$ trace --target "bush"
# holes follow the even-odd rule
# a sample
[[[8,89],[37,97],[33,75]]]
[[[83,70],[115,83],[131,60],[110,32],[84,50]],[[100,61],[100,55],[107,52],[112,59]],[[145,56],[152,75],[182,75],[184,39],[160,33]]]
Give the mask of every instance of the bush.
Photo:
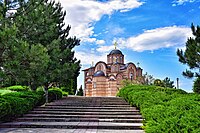
[[[135,85],[133,86],[129,86],[125,87],[119,91],[118,96],[122,97],[132,105],[139,107],[143,117],[145,118],[144,125],[145,132],[149,133],[160,132],[200,132],[199,126],[200,124],[200,95],[196,94],[189,94],[182,90],[178,89],[167,88],[152,86]]]
[[[0,95],[3,95],[8,93],[12,93],[14,91],[8,90],[0,90]]]
[[[44,104],[40,101],[42,101],[44,93],[42,93],[27,91],[29,92],[18,92],[8,93],[0,97],[0,110],[1,112],[0,117],[0,121],[8,121],[25,113],[32,109],[33,109],[34,106]]]
[[[0,113],[1,111],[0,116],[0,121],[6,118],[7,114],[10,114],[11,112],[11,107],[8,101],[7,101],[1,97],[0,98]]]
[[[52,100],[57,100],[62,98],[62,90],[58,88],[54,87],[55,88],[50,88],[48,91],[48,96],[49,102],[54,101]]]
[[[26,86],[14,85],[16,86],[12,86],[5,88],[12,91],[22,92],[20,91],[28,91],[29,89],[30,88]]]
[[[68,96],[68,92],[62,91],[62,95],[67,97]]]

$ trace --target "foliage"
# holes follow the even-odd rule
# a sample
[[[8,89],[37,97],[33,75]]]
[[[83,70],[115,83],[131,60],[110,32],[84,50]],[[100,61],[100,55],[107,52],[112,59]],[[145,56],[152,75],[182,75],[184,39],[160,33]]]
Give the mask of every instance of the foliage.
[[[142,84],[140,81],[136,80],[132,80],[132,81],[128,79],[125,79],[121,81],[121,86],[123,87],[136,84]]]
[[[200,77],[199,77],[194,81],[193,90],[194,92],[200,94]]]
[[[67,97],[68,96],[68,92],[62,91],[62,95]]]
[[[155,79],[154,79],[153,75],[149,75],[148,73],[145,73],[143,77],[144,77],[144,84],[147,85],[153,85]]]
[[[0,121],[6,121],[10,120],[27,112],[33,108],[34,106],[43,104],[45,102],[41,102],[43,98],[44,93],[41,93],[28,91],[26,92],[18,92],[8,93],[1,96],[0,97],[0,110],[2,113],[0,115]]]
[[[199,103],[200,99],[200,95],[196,94],[188,94],[184,91],[179,89],[167,88],[153,86],[135,85],[132,85],[125,87],[119,91],[118,96],[122,97],[132,105],[139,107],[143,117],[145,118],[144,122],[144,126],[145,132],[149,133],[160,132],[200,132],[199,126],[200,122],[200,105]]]
[[[74,47],[79,45],[80,40],[75,37],[68,37],[71,26],[65,26],[64,20],[66,12],[62,11],[61,4],[54,1],[42,0],[22,0],[20,1],[8,1],[10,2],[2,1],[0,3],[0,40],[2,45],[0,45],[0,77],[4,77],[1,84],[4,86],[8,86],[18,84],[29,86],[32,90],[36,90],[38,86],[45,86],[45,89],[48,89],[53,83],[60,87],[65,86],[71,83],[71,79],[73,82],[72,92],[74,92],[76,85],[77,79],[76,79],[79,74],[80,68],[80,62],[74,56],[74,51],[72,50]],[[16,12],[7,16],[6,16],[11,10],[15,10]]]
[[[154,82],[155,87],[156,86],[160,86],[163,87],[164,85],[163,81],[159,79],[156,79]]]
[[[54,88],[50,88],[48,91],[48,96],[49,102],[54,101],[52,100],[57,100],[62,98],[62,90],[59,88],[58,88],[52,87]]]
[[[30,89],[26,86],[14,85],[16,86],[10,86],[5,88],[5,89],[13,91],[19,91],[17,92],[22,91],[28,91]]]
[[[79,96],[83,96],[83,90],[82,85],[81,85],[78,91],[77,95]]]
[[[152,83],[156,86],[165,87],[170,88],[174,88],[174,84],[173,86],[174,82],[175,81],[171,81],[170,78],[167,77],[163,80],[158,79],[154,80],[154,83]]]
[[[195,71],[193,71],[191,70],[200,69],[200,60],[199,56],[200,50],[200,26],[195,27],[192,23],[191,29],[194,37],[192,37],[188,38],[187,42],[186,43],[186,50],[184,51],[179,49],[177,50],[177,54],[179,58],[179,62],[180,62],[189,66],[190,70],[185,70],[187,71],[183,72],[183,75],[188,78],[196,77],[200,77],[200,73]]]
[[[12,93],[14,91],[8,90],[0,89],[0,95],[3,95],[8,93]]]
[[[174,88],[174,84],[173,86],[174,82],[175,81],[171,81],[170,78],[166,77],[163,81],[164,87],[173,88]]]

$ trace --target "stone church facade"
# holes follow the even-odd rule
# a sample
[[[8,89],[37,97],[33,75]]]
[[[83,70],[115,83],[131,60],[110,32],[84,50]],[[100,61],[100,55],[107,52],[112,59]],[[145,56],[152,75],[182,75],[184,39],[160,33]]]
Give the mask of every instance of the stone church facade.
[[[84,70],[84,95],[87,96],[116,96],[117,93],[121,85],[121,82],[123,79],[136,80],[137,78],[142,76],[142,70],[140,67],[136,67],[136,65],[134,63],[130,62],[125,64],[124,61],[124,56],[120,50],[116,49],[113,49],[107,56],[107,63],[100,61],[95,64],[95,66],[93,66]]]

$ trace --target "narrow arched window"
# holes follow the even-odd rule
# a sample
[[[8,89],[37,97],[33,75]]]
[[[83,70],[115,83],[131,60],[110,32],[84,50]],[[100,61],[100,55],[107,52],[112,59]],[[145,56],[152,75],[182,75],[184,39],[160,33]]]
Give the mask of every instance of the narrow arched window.
[[[133,73],[130,73],[130,78],[132,82],[133,79]]]

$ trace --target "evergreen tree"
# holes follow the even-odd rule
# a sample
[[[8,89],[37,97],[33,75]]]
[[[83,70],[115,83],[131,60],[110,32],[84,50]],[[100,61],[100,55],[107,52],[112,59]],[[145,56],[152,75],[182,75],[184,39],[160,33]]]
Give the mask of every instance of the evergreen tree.
[[[164,87],[164,85],[163,81],[159,79],[155,79],[154,81],[154,85],[157,86],[159,86]]]
[[[76,46],[78,46],[80,41],[75,37],[71,38],[68,37],[70,29],[70,25],[65,28],[63,27],[65,26],[64,19],[66,14],[67,13],[62,11],[62,8],[60,3],[55,3],[55,1],[50,1],[52,2],[45,2],[38,5],[36,9],[32,12],[28,12],[23,18],[17,18],[17,24],[19,28],[20,33],[18,35],[25,40],[30,42],[31,43],[40,43],[47,48],[48,51],[47,51],[50,57],[50,62],[48,66],[48,68],[46,72],[47,79],[45,83],[45,88],[48,88],[51,83],[55,83],[60,86],[64,86],[71,83],[70,79],[76,80],[76,79],[79,74],[80,66],[80,61],[77,61],[76,57],[75,59],[74,57],[74,52],[71,50]],[[24,29],[24,25],[26,25],[26,29]],[[36,5],[31,5],[34,6]]]
[[[184,64],[187,64],[189,66],[190,70],[187,70],[183,72],[183,75],[188,78],[196,77],[200,77],[200,73],[194,70],[199,69],[200,71],[200,54],[199,56],[200,50],[200,28],[199,26],[195,27],[192,23],[191,30],[192,28],[192,32],[194,36],[195,37],[191,37],[187,40],[186,45],[186,50],[184,51],[179,49],[177,50],[177,54],[179,58],[179,61]],[[195,71],[192,71],[193,70]]]
[[[194,81],[193,90],[194,92],[200,94],[200,77],[199,77]]]
[[[62,12],[62,8],[60,3],[55,3],[55,1],[39,0],[28,0],[30,1],[22,0],[18,1],[16,0],[9,4],[13,6],[15,2],[17,6],[17,12],[9,17],[12,19],[8,19],[7,23],[12,25],[17,28],[13,30],[15,30],[15,35],[8,34],[7,40],[3,40],[5,34],[4,31],[0,31],[1,33],[1,41],[11,41],[2,46],[1,44],[0,49],[1,53],[5,53],[0,55],[0,60],[1,74],[7,77],[10,77],[21,84],[30,85],[33,89],[40,85],[44,85],[47,90],[53,83],[59,86],[67,85],[71,81],[69,80],[74,80],[75,82],[80,70],[80,61],[74,58],[74,54],[73,47],[78,46],[80,41],[74,37],[68,37],[70,28],[70,26],[65,27],[64,19],[66,12]],[[1,7],[1,9],[4,14],[0,16],[6,16],[5,7],[10,7],[4,5],[9,3],[4,2]],[[3,27],[1,20],[1,29],[5,30],[7,28]],[[8,75],[7,71],[15,73]],[[10,60],[15,57],[17,61]],[[11,37],[15,39],[10,39],[9,36],[13,36]],[[20,73],[17,77],[16,74],[19,72]],[[1,55],[7,55],[7,57],[3,56]]]
[[[173,86],[174,82],[175,81],[170,81],[170,78],[167,77],[162,81],[164,85],[164,87],[173,88],[174,88],[174,84]]]
[[[31,83],[31,85],[35,84],[42,85],[42,81],[43,79],[41,78],[45,69],[47,65],[49,56],[48,57],[46,48],[39,44],[37,44],[31,45],[22,39],[17,37],[18,30],[19,30],[14,20],[14,16],[18,17],[18,13],[14,14],[13,11],[20,7],[23,2],[21,1],[13,0],[15,1],[6,1],[6,0],[0,2],[0,18],[1,16],[0,25],[0,39],[1,43],[0,48],[0,68],[1,66],[0,73],[1,77],[3,77],[4,85],[25,84]],[[40,68],[39,70],[37,69]],[[34,89],[36,88],[35,86]]]
[[[77,95],[79,96],[83,96],[83,90],[82,85],[81,85],[78,91]]]

